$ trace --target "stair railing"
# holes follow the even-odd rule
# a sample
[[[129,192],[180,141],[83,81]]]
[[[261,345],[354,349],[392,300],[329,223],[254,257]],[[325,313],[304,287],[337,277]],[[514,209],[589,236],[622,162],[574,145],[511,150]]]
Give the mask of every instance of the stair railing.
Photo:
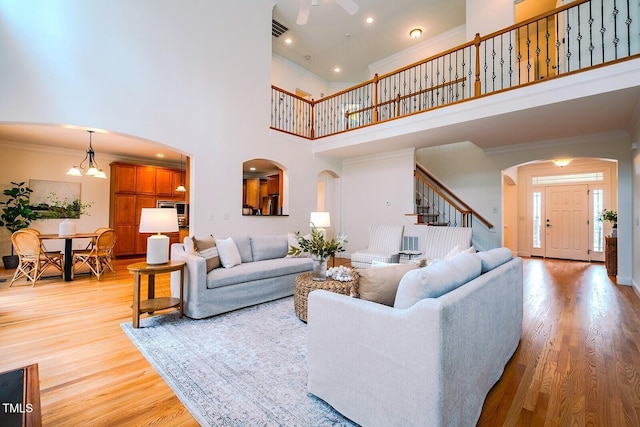
[[[494,227],[491,223],[471,208],[443,184],[420,165],[416,163],[416,168],[414,172],[416,201],[414,215],[416,215],[418,224],[446,226],[472,227],[475,218],[487,228],[490,229]]]
[[[472,41],[381,76],[377,75],[368,81],[318,100],[308,101],[272,85],[271,128],[312,140],[466,101],[598,67],[640,57],[640,2],[636,0],[576,0],[549,12],[482,37],[478,33]]]

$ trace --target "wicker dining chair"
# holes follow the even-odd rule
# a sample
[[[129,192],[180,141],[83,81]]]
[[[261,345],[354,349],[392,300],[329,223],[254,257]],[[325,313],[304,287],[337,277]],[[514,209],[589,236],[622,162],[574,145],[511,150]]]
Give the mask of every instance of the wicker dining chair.
[[[85,249],[89,250],[91,249],[95,246],[96,242],[97,236],[91,238]],[[98,235],[104,231],[109,230],[111,229],[108,227],[99,227],[93,232],[96,233]]]
[[[113,249],[117,240],[117,234],[115,230],[111,229],[106,229],[99,234],[96,238],[95,243],[91,249],[77,250],[73,252],[73,258],[72,279],[74,272],[86,265],[99,281],[104,272],[108,268],[111,272],[115,273],[112,263],[113,253]]]
[[[43,255],[46,259],[41,267],[45,269],[46,265],[51,265],[61,272],[64,279],[64,268],[63,259],[61,251],[50,251],[45,247],[44,242],[40,240],[41,251]],[[29,232],[38,236],[41,234],[39,230],[32,228],[24,228],[23,231]]]
[[[26,276],[27,282],[31,279],[33,287],[48,267],[52,266],[59,271],[64,279],[63,257],[63,253],[51,251],[46,252],[42,249],[42,245],[37,232],[35,234],[32,229],[22,229],[13,233],[11,237],[12,244],[19,258],[19,263],[10,284],[11,287],[15,281]]]

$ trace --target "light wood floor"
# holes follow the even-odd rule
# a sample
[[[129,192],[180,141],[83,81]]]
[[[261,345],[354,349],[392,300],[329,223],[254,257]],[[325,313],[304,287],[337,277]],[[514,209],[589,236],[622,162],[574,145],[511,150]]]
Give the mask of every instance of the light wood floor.
[[[540,426],[547,425],[640,426],[640,301],[631,287],[615,285],[607,276],[603,265],[553,260],[525,259],[525,303],[524,335],[519,348],[506,368],[504,375],[488,395],[479,426]],[[41,280],[36,287],[0,283],[0,372],[33,363],[39,363],[43,424],[47,426],[71,426],[94,425],[143,426],[152,425],[189,426],[197,424],[168,387],[122,331],[120,323],[131,320],[132,278],[125,266],[134,260],[117,261],[117,275],[108,274],[101,282],[84,275],[69,283],[54,279]],[[157,295],[169,295],[168,278],[159,277]],[[10,273],[0,270],[0,278]]]

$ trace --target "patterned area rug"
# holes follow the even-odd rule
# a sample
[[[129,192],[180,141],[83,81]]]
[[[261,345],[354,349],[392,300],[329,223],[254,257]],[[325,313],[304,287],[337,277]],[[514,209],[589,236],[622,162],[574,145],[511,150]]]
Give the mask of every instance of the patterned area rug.
[[[245,426],[250,425],[273,426],[349,426],[354,424],[337,412],[330,405],[306,392],[307,373],[306,366],[306,325],[297,318],[294,311],[293,296],[201,320],[194,320],[172,314],[141,319],[141,328],[135,330],[129,322],[122,324],[122,328],[167,383],[198,422],[204,426]]]

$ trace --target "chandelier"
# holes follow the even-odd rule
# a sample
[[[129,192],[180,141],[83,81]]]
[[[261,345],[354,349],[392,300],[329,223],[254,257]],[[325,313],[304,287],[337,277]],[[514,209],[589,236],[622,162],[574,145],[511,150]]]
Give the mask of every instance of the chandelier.
[[[67,175],[76,176],[83,176],[81,171],[86,169],[85,175],[94,177],[99,178],[106,179],[107,177],[103,170],[99,168],[99,167],[95,158],[95,153],[92,147],[92,134],[95,132],[91,130],[86,130],[89,132],[90,138],[89,148],[87,150],[84,159],[80,162],[79,166],[74,166],[67,171]],[[87,163],[85,166],[85,161]]]

